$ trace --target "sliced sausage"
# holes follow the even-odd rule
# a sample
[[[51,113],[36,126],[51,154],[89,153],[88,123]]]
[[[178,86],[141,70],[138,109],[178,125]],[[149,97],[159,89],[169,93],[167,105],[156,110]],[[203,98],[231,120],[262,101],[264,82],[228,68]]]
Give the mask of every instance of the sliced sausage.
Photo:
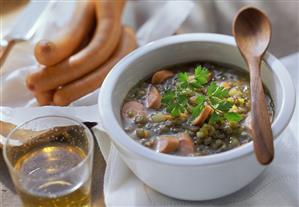
[[[189,135],[190,134],[185,133],[181,133],[179,137],[179,146],[178,150],[176,154],[179,155],[183,156],[187,156],[193,153],[194,151],[194,145],[192,139]]]
[[[203,110],[192,122],[192,124],[198,126],[202,125],[209,116],[213,111],[213,110],[209,105],[205,105]]]
[[[145,109],[143,105],[140,103],[136,101],[131,101],[126,103],[125,103],[122,108],[122,114],[123,118],[132,118],[136,116],[138,114],[144,113]]]
[[[148,89],[146,100],[146,104],[147,108],[158,109],[160,108],[161,104],[161,96],[157,88],[151,85],[150,85]]]
[[[175,136],[165,135],[158,137],[158,138],[156,142],[156,150],[157,152],[166,153],[172,153],[176,151],[178,149],[179,145],[179,141],[177,137]]]
[[[163,82],[167,79],[174,76],[174,73],[172,71],[166,70],[161,70],[157,72],[152,76],[151,83],[154,84],[159,84]]]

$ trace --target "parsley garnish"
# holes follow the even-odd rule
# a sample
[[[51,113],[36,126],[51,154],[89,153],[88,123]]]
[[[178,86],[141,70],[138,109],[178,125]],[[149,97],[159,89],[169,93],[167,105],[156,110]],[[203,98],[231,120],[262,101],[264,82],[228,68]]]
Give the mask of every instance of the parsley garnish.
[[[207,95],[210,97],[215,97],[220,98],[218,99],[224,98],[228,96],[228,90],[223,87],[219,86],[217,86],[216,82],[213,82],[208,86],[207,91]]]
[[[178,91],[173,90],[169,90],[165,92],[162,98],[162,103],[166,105],[166,111],[169,113],[173,116],[175,116],[175,117],[180,115],[180,113],[184,113],[186,110],[186,109],[188,102],[188,97],[187,97],[183,95]]]
[[[227,112],[229,113],[225,113],[224,116],[228,121],[233,121],[238,122],[242,120],[243,118],[240,114],[232,112]]]
[[[209,70],[207,68],[203,67],[200,65],[196,67],[195,70],[195,78],[196,82],[202,85],[206,84],[208,81],[209,77],[210,73],[209,75]]]
[[[242,120],[243,117],[239,114],[233,112],[229,112],[233,105],[233,104],[225,99],[228,97],[228,90],[223,87],[216,84],[216,82],[213,82],[208,86],[207,91],[207,101],[209,104],[214,110],[213,114],[210,118],[210,122],[214,123],[221,120],[225,119],[229,121],[234,121],[238,122]]]
[[[198,88],[202,86],[208,82],[209,76],[210,75],[208,69],[204,67],[200,66],[197,66],[194,71],[194,75],[190,76],[189,76],[187,72],[182,72],[177,74],[178,82],[177,87],[181,89],[186,89],[188,88],[194,90],[192,89]]]
[[[183,88],[187,88],[189,85],[188,78],[188,76],[189,78],[188,73],[184,72],[182,73],[178,73],[177,77],[178,79],[179,86]]]
[[[184,91],[189,90],[195,91],[197,89],[201,88],[208,83],[210,73],[208,69],[202,66],[197,66],[194,71],[194,75],[190,75],[186,72],[182,72],[177,74],[177,82],[176,86],[174,90],[169,90],[164,93],[162,98],[162,102],[166,107],[166,111],[173,116],[178,116],[182,113],[186,112],[187,107],[191,107],[188,102],[189,98]],[[214,111],[210,117],[209,121],[212,123],[223,120],[234,121],[238,122],[242,120],[243,117],[239,113],[229,112],[232,107],[234,105],[225,99],[228,97],[228,90],[223,87],[216,84],[216,82],[212,82],[207,88],[205,94],[199,94],[197,91],[196,105],[192,107],[192,118],[195,119],[202,111],[205,105],[206,104],[210,105]]]
[[[205,96],[201,95],[199,95],[196,100],[197,105],[196,106],[192,108],[192,118],[195,119],[200,113],[203,110],[204,104],[206,100]]]

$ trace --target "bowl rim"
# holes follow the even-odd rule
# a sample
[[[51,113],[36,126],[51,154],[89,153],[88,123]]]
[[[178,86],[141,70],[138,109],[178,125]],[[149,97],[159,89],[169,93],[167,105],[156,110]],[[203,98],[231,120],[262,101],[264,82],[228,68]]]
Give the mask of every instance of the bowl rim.
[[[196,157],[185,157],[170,155],[162,153],[158,153],[139,144],[124,132],[118,121],[113,112],[112,100],[114,87],[118,83],[118,79],[130,63],[149,52],[167,46],[177,44],[197,41],[198,42],[209,42],[217,44],[223,44],[235,47],[237,47],[234,39],[232,36],[212,33],[195,33],[191,34],[184,34],[168,37],[148,43],[148,44],[137,49],[125,57],[115,65],[104,81],[101,88],[98,99],[98,103],[100,118],[105,116],[105,121],[101,121],[104,128],[104,132],[107,133],[114,143],[115,144],[125,150],[127,150],[144,158],[161,163],[172,165],[190,166],[209,165],[230,161],[253,153],[253,143],[250,142],[239,147],[224,152],[211,155]],[[268,52],[265,55],[263,60],[277,77],[282,90],[282,101],[281,108],[272,124],[273,135],[276,143],[277,138],[286,127],[291,119],[295,108],[295,89],[289,74],[287,70],[278,59]]]

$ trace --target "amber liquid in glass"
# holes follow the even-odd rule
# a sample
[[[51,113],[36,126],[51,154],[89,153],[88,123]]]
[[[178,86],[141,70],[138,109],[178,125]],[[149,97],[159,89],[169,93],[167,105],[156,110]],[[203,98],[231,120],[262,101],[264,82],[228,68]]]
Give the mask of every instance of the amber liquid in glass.
[[[86,173],[82,172],[78,173],[79,177],[73,178],[62,177],[60,175],[65,172],[66,173],[71,169],[76,166],[87,156],[84,151],[78,147],[65,143],[49,143],[48,145],[44,145],[40,147],[32,149],[20,157],[15,163],[15,169],[20,172],[21,172],[30,177],[30,179],[26,179],[26,183],[22,183],[22,186],[16,186],[19,194],[23,202],[25,207],[89,207],[91,202],[89,185],[91,181],[90,176]]]

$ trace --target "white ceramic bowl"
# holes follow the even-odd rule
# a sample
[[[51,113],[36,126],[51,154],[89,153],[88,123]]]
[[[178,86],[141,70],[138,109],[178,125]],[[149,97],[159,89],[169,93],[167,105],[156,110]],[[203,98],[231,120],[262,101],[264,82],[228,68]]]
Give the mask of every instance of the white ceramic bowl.
[[[237,48],[233,37],[224,35],[204,33],[206,34],[187,34],[170,37],[153,42],[132,52],[117,64],[109,74],[103,83],[99,97],[99,109],[104,130],[111,138],[122,158],[135,175],[150,187],[164,194],[175,198],[189,200],[205,200],[218,198],[232,193],[247,185],[257,177],[265,168],[256,161],[253,151],[253,144],[249,143],[222,153],[200,157],[182,157],[158,153],[141,145],[128,136],[122,128],[120,112],[123,101],[129,90],[138,82],[147,77],[155,71],[169,65],[194,61],[205,60],[218,62],[237,66],[243,68],[247,68]],[[286,128],[292,116],[295,104],[295,90],[287,70],[275,57],[267,53],[262,64],[262,80],[270,92],[275,104],[275,116],[272,128],[276,145],[278,141],[280,133]]]

